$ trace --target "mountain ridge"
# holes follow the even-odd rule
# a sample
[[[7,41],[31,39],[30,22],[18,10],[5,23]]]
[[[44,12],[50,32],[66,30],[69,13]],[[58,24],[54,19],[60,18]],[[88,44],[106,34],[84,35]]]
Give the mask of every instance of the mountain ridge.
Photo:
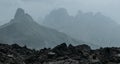
[[[68,35],[72,36],[73,38],[87,42],[89,42],[95,45],[100,45],[101,48],[101,46],[103,47],[116,46],[120,46],[119,41],[120,43],[120,37],[119,32],[120,34],[120,28],[119,30],[120,25],[118,24],[113,20],[109,17],[105,16],[101,13],[100,12],[93,14],[95,13],[89,12],[85,13],[81,11],[80,11],[74,16],[70,16],[72,15],[68,14],[67,10],[62,8],[62,11],[61,8],[58,8],[56,11],[56,9],[51,11],[48,15],[47,14],[43,21],[43,25],[47,26],[60,31],[66,33]],[[60,15],[58,14],[59,12],[60,14]],[[65,13],[60,13],[63,12]],[[65,11],[67,12],[64,12]]]
[[[63,33],[59,32],[56,30],[46,27],[43,26],[38,24],[39,23],[35,22],[29,14],[25,13],[23,9],[19,8],[18,9],[15,15],[14,19],[13,19],[8,23],[0,27],[3,27],[1,28],[0,29],[0,41],[6,43],[17,43],[21,45],[28,45],[26,46],[33,48],[31,47],[36,48],[51,47],[55,46],[56,45],[61,43],[66,42],[70,44],[70,42],[75,42],[73,43],[77,44],[75,43],[80,44],[80,42],[70,37]]]

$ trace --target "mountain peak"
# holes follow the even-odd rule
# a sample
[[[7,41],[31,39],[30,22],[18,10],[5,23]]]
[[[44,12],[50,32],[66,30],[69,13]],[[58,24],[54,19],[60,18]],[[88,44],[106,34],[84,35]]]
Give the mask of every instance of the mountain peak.
[[[18,8],[15,15],[13,20],[11,21],[14,22],[26,22],[35,21],[33,19],[29,14],[25,13],[23,9],[22,8]]]
[[[25,14],[23,9],[22,8],[18,8],[17,10],[14,18],[18,18],[24,16],[24,14]]]

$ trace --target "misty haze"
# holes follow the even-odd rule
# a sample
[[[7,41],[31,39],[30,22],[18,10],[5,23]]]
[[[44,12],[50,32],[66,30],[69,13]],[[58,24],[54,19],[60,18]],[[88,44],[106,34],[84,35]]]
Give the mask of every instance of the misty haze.
[[[66,0],[0,0],[0,64],[120,64],[120,12],[120,1],[118,0]]]

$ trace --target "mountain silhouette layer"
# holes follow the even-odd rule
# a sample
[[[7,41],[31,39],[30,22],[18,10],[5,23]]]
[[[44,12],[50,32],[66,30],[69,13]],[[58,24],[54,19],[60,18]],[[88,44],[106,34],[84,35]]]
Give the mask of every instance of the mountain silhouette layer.
[[[22,45],[26,45],[31,48],[39,48],[48,47],[52,47],[58,44],[65,42],[69,44],[72,42],[74,42],[74,44],[80,44],[80,42],[70,37],[63,33],[59,32],[56,30],[46,27],[42,26],[35,22],[29,14],[25,13],[23,9],[19,8],[18,8],[16,13],[14,17],[14,19],[13,19],[8,23],[4,25],[3,24],[0,28],[0,42],[12,44],[15,43]]]
[[[63,8],[58,8],[60,9],[56,9],[52,11],[44,18],[43,23],[44,25],[60,31],[65,33],[77,39],[82,40],[86,42],[90,42],[90,43],[104,47],[113,46],[120,46],[119,41],[120,43],[120,34],[119,36],[120,32],[120,25],[115,22],[115,21],[108,17],[103,15],[103,14],[99,12],[97,13],[93,13],[91,12],[85,13],[81,11],[80,11],[74,16],[70,16],[67,11],[67,10]]]

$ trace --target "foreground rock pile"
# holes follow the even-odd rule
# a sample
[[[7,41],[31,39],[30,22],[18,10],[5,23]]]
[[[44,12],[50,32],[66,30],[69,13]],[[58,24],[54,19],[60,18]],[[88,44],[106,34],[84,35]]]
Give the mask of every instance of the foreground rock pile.
[[[16,44],[10,45],[4,44],[0,44],[0,64],[120,64],[120,48],[114,48],[116,47],[108,48],[102,48],[94,50],[92,50],[89,46],[84,44],[84,45],[73,46],[71,45],[67,46],[64,42],[63,44],[57,46],[52,49],[48,48],[46,48],[39,50],[29,49],[25,46],[22,47]]]

